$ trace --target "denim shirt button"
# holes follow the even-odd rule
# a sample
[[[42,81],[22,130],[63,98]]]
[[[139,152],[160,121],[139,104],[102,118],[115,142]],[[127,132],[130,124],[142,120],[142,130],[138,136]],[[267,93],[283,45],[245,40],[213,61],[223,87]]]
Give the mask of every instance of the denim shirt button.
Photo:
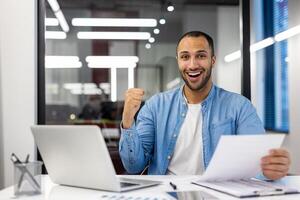
[[[173,136],[175,139],[177,135],[175,134]]]
[[[183,118],[185,115],[185,113],[180,114],[182,115]]]
[[[171,158],[170,154],[167,158],[169,161]]]

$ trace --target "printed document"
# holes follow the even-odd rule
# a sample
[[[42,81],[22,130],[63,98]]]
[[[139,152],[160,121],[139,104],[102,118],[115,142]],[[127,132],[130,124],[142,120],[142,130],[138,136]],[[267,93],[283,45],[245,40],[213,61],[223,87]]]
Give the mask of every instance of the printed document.
[[[225,135],[221,136],[220,140],[213,156],[204,174],[196,181],[192,183],[222,192],[238,197],[250,197],[257,196],[278,195],[283,194],[298,193],[297,190],[280,185],[255,179],[252,179],[262,173],[260,164],[261,162],[261,158],[269,154],[269,150],[275,148],[280,148],[280,147],[284,139],[284,134],[266,134],[262,135],[237,135],[233,136]]]
[[[276,148],[280,148],[284,138],[283,134],[265,134],[261,135],[237,135],[233,136],[225,135],[221,136],[221,137],[210,163],[205,172],[201,178],[201,180],[209,181],[220,180],[233,180],[240,179],[253,178],[261,172],[260,161],[262,157],[268,155],[270,149]]]

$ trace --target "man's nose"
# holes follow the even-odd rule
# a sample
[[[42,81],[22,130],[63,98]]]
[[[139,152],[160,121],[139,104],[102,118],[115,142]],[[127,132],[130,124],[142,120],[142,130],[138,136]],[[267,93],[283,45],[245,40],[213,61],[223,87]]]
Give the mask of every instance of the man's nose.
[[[198,68],[198,66],[197,59],[195,57],[191,57],[189,66],[191,69]]]

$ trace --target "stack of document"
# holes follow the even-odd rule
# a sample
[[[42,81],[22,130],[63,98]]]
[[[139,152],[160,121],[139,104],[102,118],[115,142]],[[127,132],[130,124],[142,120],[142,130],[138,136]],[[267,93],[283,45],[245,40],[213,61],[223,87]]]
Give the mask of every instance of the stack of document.
[[[267,134],[265,135],[251,135],[229,136],[222,136],[210,163],[202,177],[198,180],[193,182],[195,184],[229,194],[238,197],[249,197],[298,193],[298,190],[271,182],[262,181],[253,178],[263,173],[261,171],[260,161],[262,157],[268,155],[269,150],[275,148],[279,148],[283,141],[285,135],[277,134],[275,135]]]

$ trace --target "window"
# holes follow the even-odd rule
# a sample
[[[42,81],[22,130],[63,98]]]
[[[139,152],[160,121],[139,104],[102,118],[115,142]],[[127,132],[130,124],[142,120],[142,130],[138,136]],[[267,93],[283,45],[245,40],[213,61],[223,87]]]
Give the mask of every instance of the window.
[[[267,47],[265,50],[264,58],[265,62],[264,78],[265,82],[264,89],[265,93],[264,106],[264,115],[265,129],[282,132],[288,132],[289,128],[289,120],[288,115],[289,111],[288,100],[288,72],[287,39],[279,42],[275,42],[274,45]],[[282,32],[288,28],[288,0],[273,0],[271,1],[263,1],[264,15],[263,13],[264,31],[264,38],[272,37],[278,33]]]

